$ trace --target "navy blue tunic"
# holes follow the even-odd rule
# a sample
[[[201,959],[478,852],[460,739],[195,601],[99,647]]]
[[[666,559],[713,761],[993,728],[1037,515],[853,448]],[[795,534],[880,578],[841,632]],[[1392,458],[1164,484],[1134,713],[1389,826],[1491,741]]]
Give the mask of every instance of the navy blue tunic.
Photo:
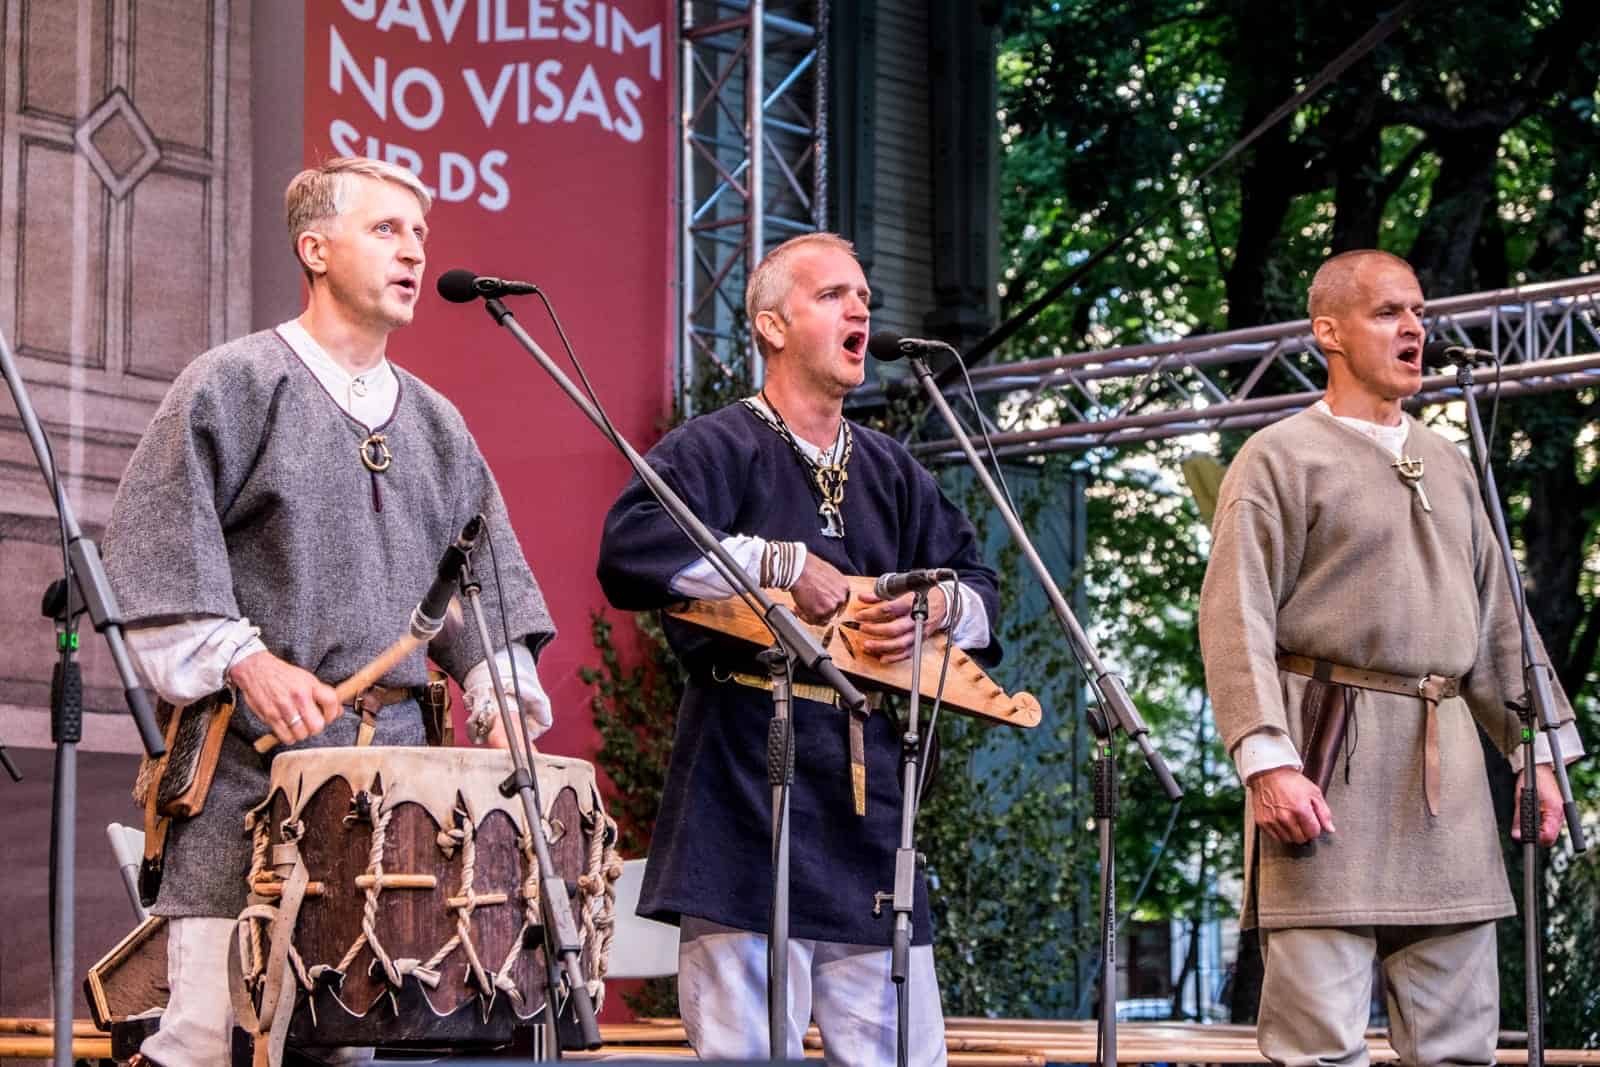
[[[810,476],[790,445],[742,403],[694,419],[667,435],[646,458],[718,537],[742,534],[799,542],[846,574],[873,575],[915,568],[954,567],[983,600],[991,620],[999,618],[995,573],[981,560],[974,530],[921,465],[894,439],[856,424],[842,511],[846,538],[823,537]],[[772,709],[768,692],[713,680],[713,669],[764,673],[754,658],[761,648],[666,618],[667,640],[690,671],[638,909],[641,914],[671,922],[685,914],[760,933],[769,929],[771,796],[765,754]],[[848,715],[830,704],[795,701],[796,769],[791,795],[791,934],[798,938],[862,944],[890,945],[893,919],[887,904],[874,916],[874,893],[891,891],[900,818],[899,729],[890,716],[875,712],[866,723],[867,815],[854,814],[849,770]],[[619,610],[652,610],[681,599],[668,587],[672,577],[700,556],[635,477],[607,515],[597,572],[607,597]],[[926,887],[918,874],[913,939],[923,945],[931,940]],[[989,663],[1000,658],[998,642],[974,654]]]

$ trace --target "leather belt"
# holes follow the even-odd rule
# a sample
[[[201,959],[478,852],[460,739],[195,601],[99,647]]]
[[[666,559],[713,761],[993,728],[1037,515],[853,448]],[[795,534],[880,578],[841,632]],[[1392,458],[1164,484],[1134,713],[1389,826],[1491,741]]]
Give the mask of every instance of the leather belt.
[[[1458,678],[1429,673],[1421,676],[1408,676],[1367,669],[1359,669],[1296,654],[1280,653],[1276,659],[1280,669],[1325,682],[1420,699],[1426,707],[1424,758],[1424,784],[1425,798],[1430,814],[1437,817],[1440,811],[1440,792],[1441,760],[1437,709],[1440,701],[1458,696],[1460,689]]]
[[[361,714],[356,741],[357,746],[369,746],[375,737],[378,713],[382,708],[411,699],[422,701],[426,686],[409,687],[372,685],[356,694],[348,706]]]
[[[871,712],[876,710],[882,705],[882,692],[865,692],[866,704],[863,710],[849,714],[848,732],[851,766],[851,780],[855,815],[864,816],[866,812],[866,766],[864,746],[864,725]],[[802,682],[790,682],[790,691],[793,698],[838,706],[838,693],[829,686]],[[741,672],[720,672],[712,670],[714,680],[769,691],[774,687],[770,676]]]

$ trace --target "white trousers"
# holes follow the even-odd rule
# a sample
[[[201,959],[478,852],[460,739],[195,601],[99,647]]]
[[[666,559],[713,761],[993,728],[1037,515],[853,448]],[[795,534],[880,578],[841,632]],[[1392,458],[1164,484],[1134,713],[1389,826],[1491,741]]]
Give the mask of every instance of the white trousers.
[[[1297,928],[1262,931],[1265,968],[1257,1031],[1259,1050],[1275,1063],[1293,1067],[1365,1067],[1370,1061],[1364,1035],[1371,1002],[1373,961],[1378,960],[1386,979],[1391,1043],[1404,1067],[1494,1064],[1499,1021],[1498,980],[1495,925],[1492,921],[1457,925]]]
[[[827,1063],[836,1067],[893,1067],[896,1061],[897,1012],[896,991],[890,976],[891,951],[888,947],[799,939],[789,940],[789,1059],[802,1058],[804,1033],[813,1017],[821,1030]],[[767,1060],[770,1050],[766,992],[767,936],[684,915],[681,921],[678,986],[681,1013],[691,1045],[701,1059]],[[914,1067],[944,1067],[946,1060],[944,1025],[931,946],[913,946],[910,954],[909,1063]]]
[[[139,1051],[162,1067],[223,1067],[230,1062],[230,1044],[234,1018],[228,988],[228,959],[235,923],[232,919],[203,917],[168,919],[167,939],[169,996],[159,1030],[144,1041]],[[313,1053],[331,1064],[364,1064],[374,1056],[371,1048],[324,1050]]]

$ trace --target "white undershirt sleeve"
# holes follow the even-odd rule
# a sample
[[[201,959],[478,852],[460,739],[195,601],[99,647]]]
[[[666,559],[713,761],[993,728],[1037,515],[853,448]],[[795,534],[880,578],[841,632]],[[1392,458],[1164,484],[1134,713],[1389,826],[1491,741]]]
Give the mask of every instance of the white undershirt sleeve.
[[[1241,782],[1248,783],[1252,776],[1286,765],[1300,771],[1303,764],[1292,742],[1287,735],[1278,730],[1268,728],[1249,734],[1241,740],[1234,750],[1234,759]]]
[[[215,616],[205,616],[165,625],[125,628],[126,639],[136,667],[144,681],[163,699],[175,706],[184,706],[224,687],[226,673],[233,663],[265,648],[259,638],[260,631],[245,618],[233,619]]]
[[[693,599],[722,599],[735,595],[735,591],[707,559],[699,558],[674,574],[669,584],[672,592]],[[759,581],[762,560],[768,545],[767,539],[750,535],[731,535],[720,542],[742,569],[753,581]],[[803,571],[807,556],[806,546],[800,542],[792,542],[796,551],[792,572],[796,578]]]
[[[516,692],[525,723],[529,724],[530,737],[536,738],[553,724],[553,713],[550,699],[542,686],[534,657],[525,644],[516,641],[509,650],[501,649],[495,653],[495,663],[506,691],[510,695],[513,685],[511,666],[513,656],[516,663]],[[489,663],[486,659],[471,669],[463,681],[463,700],[469,715],[482,714],[499,715]]]

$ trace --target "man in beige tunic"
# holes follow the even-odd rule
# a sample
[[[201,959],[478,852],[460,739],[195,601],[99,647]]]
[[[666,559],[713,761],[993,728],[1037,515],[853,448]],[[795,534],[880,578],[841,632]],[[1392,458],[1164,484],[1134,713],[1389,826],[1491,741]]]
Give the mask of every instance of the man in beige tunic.
[[[1361,251],[1334,256],[1317,273],[1308,298],[1312,329],[1328,360],[1328,390],[1316,406],[1259,432],[1241,449],[1222,486],[1200,611],[1201,643],[1217,725],[1247,787],[1244,927],[1259,926],[1266,963],[1257,1035],[1262,1054],[1282,1064],[1363,1064],[1373,959],[1384,968],[1393,1043],[1403,1064],[1492,1064],[1499,1013],[1494,919],[1514,914],[1475,720],[1521,774],[1520,722],[1505,702],[1524,699],[1519,627],[1503,568],[1470,463],[1457,446],[1403,413],[1400,403],[1421,387],[1424,295],[1409,265],[1388,253]],[[1326,795],[1302,773],[1301,698],[1317,670],[1350,688],[1352,720]],[[1540,844],[1551,845],[1561,831],[1561,807],[1547,745],[1539,736]],[[1556,687],[1564,758],[1582,754],[1567,697]],[[1417,695],[1422,681],[1434,702]]]

